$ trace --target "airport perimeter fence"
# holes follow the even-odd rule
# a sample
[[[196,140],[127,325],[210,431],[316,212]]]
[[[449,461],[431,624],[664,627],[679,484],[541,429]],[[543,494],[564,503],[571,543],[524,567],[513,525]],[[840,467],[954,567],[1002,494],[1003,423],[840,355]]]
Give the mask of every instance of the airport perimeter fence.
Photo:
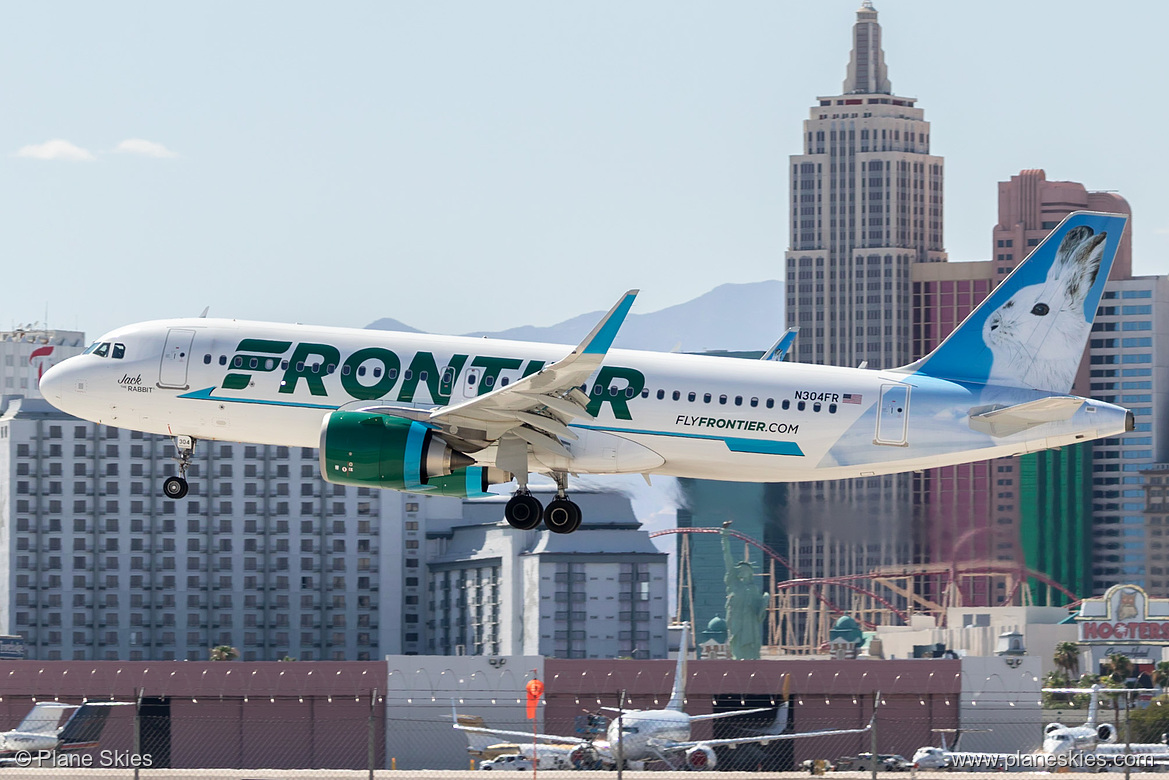
[[[520,700],[395,701],[392,697],[290,697],[256,698],[224,696],[209,700],[144,700],[141,706],[118,708],[110,714],[98,746],[30,762],[53,771],[32,776],[54,778],[93,777],[84,770],[103,769],[105,778],[153,777],[179,777],[168,770],[196,769],[200,778],[278,778],[280,770],[320,770],[314,777],[405,777],[422,770],[439,770],[445,778],[460,770],[488,771],[483,766],[531,771],[531,765],[505,757],[536,754],[541,771],[614,768],[601,750],[574,749],[574,741],[590,735],[605,740],[615,713],[590,700],[572,711],[542,703],[537,720],[526,720]],[[946,775],[946,767],[932,763],[912,768],[923,747],[953,747],[955,737],[964,756],[948,756],[950,770],[990,771],[1004,769],[1046,775],[1049,771],[1118,772],[1169,769],[1169,761],[1124,754],[1124,739],[1156,741],[1153,730],[1169,731],[1169,712],[1141,716],[1138,709],[1127,722],[1122,711],[1103,710],[1099,722],[1110,724],[1120,753],[1105,760],[1093,753],[1061,758],[1039,755],[1046,724],[1079,725],[1086,717],[1086,708],[1043,709],[1036,697],[1011,695],[956,698],[947,694],[883,696],[873,717],[873,694],[792,696],[784,723],[779,709],[693,722],[691,741],[739,739],[773,734],[778,725],[786,736],[809,732],[859,730],[728,746],[700,744],[689,751],[658,750],[674,764],[653,760],[629,765],[632,770],[654,771],[714,768],[714,772],[833,774],[846,778],[911,771],[924,778]],[[769,702],[722,696],[687,702],[687,711],[694,714],[767,707]],[[464,719],[481,717],[483,727],[517,732],[505,735],[454,730],[452,705]],[[633,745],[657,725],[635,715],[625,737]],[[534,731],[567,737],[559,746],[527,737]],[[8,767],[30,763],[9,755]],[[641,709],[650,709],[652,702],[634,702]],[[8,777],[23,777],[3,768]],[[629,753],[630,760],[647,758]]]

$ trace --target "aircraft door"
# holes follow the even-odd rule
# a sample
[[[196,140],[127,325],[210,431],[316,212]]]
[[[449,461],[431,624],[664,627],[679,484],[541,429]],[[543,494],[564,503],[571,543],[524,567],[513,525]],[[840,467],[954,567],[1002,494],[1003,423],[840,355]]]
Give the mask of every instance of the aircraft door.
[[[888,384],[882,386],[879,404],[875,443],[884,445],[907,446],[907,430],[910,386],[902,384]]]
[[[482,369],[478,367],[470,367],[463,370],[457,381],[457,391],[452,397],[452,402],[459,400],[469,400],[475,398],[480,392],[480,381],[482,377]]]
[[[164,388],[184,389],[188,387],[187,376],[191,347],[195,334],[195,330],[183,329],[170,329],[162,352],[158,385]]]

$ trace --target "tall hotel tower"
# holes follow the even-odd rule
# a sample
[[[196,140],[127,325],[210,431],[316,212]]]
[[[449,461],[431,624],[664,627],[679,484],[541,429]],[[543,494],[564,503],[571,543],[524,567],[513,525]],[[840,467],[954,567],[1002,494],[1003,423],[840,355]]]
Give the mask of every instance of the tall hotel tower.
[[[802,327],[793,356],[800,362],[852,366],[867,360],[870,368],[895,367],[913,361],[910,268],[916,262],[943,262],[943,159],[929,154],[930,129],[914,99],[894,96],[886,71],[876,10],[865,0],[853,29],[853,46],[842,96],[821,97],[804,124],[804,154],[791,157],[791,249],[786,253],[788,325]]]
[[[791,248],[786,254],[786,324],[802,328],[792,356],[797,362],[876,368],[894,367],[912,362],[913,326],[911,269],[915,264],[943,262],[943,159],[929,153],[930,129],[914,99],[894,95],[887,75],[876,9],[864,0],[854,27],[851,56],[841,96],[821,97],[804,124],[804,152],[791,158]],[[792,559],[804,576],[832,576],[865,572],[876,566],[907,563],[912,557],[912,482],[905,474],[844,481],[792,484],[783,514]]]

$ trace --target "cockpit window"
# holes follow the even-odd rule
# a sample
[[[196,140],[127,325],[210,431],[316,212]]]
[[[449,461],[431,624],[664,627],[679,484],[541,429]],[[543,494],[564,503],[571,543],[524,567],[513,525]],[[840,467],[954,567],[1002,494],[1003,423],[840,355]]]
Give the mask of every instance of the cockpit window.
[[[93,353],[94,354],[99,357],[107,357],[109,353],[110,343],[106,342],[101,342],[103,343],[98,344],[96,348]]]
[[[125,354],[125,345],[121,343],[114,343],[112,351],[112,358],[117,359],[123,359]]]
[[[90,345],[86,349],[82,354],[90,354],[96,351],[99,346],[101,346],[101,342],[95,342]]]

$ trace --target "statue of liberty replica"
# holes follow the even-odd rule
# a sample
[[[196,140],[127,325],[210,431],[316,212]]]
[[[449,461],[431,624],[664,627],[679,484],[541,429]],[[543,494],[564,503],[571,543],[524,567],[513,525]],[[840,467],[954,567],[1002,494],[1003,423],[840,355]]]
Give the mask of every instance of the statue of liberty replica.
[[[731,537],[727,529],[730,523],[725,521],[720,535],[724,554],[726,598],[726,623],[729,636],[728,641],[731,657],[736,660],[759,659],[762,642],[762,623],[769,599],[769,594],[760,591],[756,581],[756,572],[749,560],[735,562],[731,549]]]

